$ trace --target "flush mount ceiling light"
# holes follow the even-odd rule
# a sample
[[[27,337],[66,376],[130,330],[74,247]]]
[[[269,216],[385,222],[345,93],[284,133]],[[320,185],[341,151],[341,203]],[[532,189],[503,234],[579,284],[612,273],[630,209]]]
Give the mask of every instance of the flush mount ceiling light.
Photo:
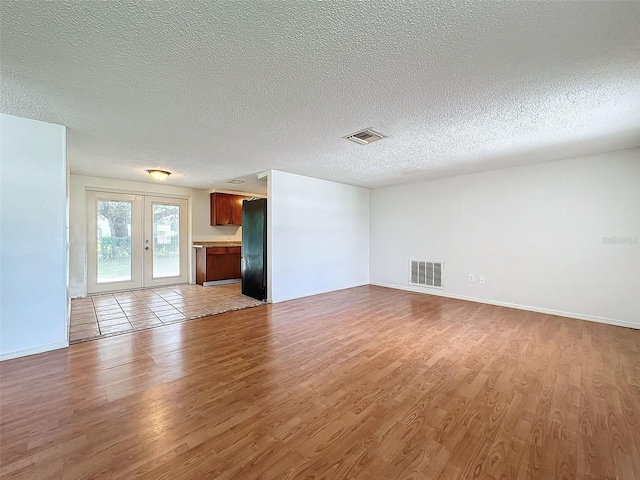
[[[388,137],[370,128],[367,128],[346,136],[342,138],[346,139],[362,145],[366,145]]]
[[[163,170],[154,169],[150,169],[146,171],[150,174],[150,176],[156,180],[165,180],[171,173],[167,171]]]
[[[238,185],[246,182],[243,180],[238,179],[234,179],[226,182],[226,183],[236,185]]]

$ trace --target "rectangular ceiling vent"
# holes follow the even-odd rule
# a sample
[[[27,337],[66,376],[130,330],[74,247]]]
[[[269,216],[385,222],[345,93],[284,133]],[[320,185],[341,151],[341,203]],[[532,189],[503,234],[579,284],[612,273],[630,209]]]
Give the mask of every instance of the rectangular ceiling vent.
[[[342,137],[346,139],[362,145],[366,145],[388,137],[369,128],[362,130],[344,137]]]
[[[417,285],[431,287],[442,288],[443,284],[443,262],[427,261],[410,259],[410,274],[409,283],[412,285]]]

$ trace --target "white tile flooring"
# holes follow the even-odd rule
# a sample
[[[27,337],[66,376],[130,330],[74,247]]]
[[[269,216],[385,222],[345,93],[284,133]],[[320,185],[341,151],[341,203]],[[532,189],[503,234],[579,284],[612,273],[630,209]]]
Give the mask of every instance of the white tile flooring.
[[[205,287],[198,285],[181,285],[94,295],[72,300],[70,332],[70,343],[76,343],[162,325],[249,307],[264,305],[261,301],[242,295],[240,283]]]

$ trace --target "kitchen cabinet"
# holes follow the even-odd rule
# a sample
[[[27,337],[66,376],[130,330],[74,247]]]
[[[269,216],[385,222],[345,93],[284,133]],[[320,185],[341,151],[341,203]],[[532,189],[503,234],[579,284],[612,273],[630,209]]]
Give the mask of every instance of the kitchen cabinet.
[[[222,193],[210,193],[210,222],[212,226],[242,226],[242,202],[247,197],[239,195]]]
[[[196,283],[201,285],[205,282],[224,280],[241,279],[241,246],[220,247],[201,247],[196,249]]]

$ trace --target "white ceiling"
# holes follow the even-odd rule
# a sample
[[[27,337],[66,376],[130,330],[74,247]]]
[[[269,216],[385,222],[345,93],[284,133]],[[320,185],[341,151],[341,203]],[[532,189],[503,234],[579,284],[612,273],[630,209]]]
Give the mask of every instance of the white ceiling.
[[[151,182],[144,169],[155,167],[173,171],[169,184],[199,188],[235,188],[224,181],[235,178],[254,178],[257,172],[274,169],[368,187],[446,176],[640,146],[640,2],[533,2],[447,3],[440,1],[271,1],[161,2],[123,1],[58,2],[1,0],[1,111],[68,126],[68,158],[72,173]],[[366,147],[352,143],[341,137],[370,126],[390,137]]]

